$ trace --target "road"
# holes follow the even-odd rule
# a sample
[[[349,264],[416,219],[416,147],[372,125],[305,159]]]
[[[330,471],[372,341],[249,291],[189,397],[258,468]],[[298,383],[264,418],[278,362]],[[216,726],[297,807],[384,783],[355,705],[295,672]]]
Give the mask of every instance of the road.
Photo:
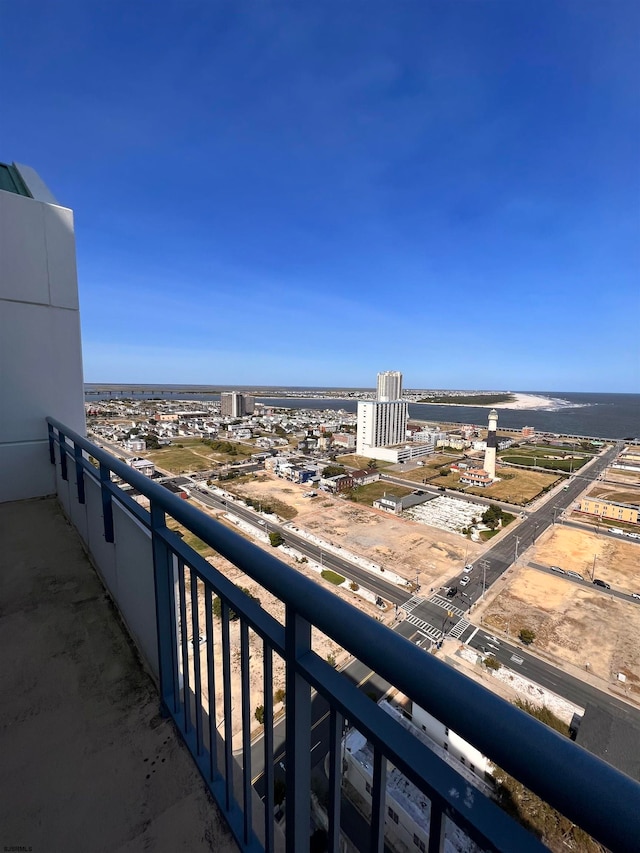
[[[451,601],[463,610],[468,610],[471,605],[482,597],[484,593],[525,550],[550,526],[556,522],[562,512],[573,503],[585,487],[585,480],[594,481],[617,454],[622,446],[621,442],[596,459],[582,475],[571,478],[563,489],[552,493],[549,499],[526,517],[512,530],[508,532],[478,560],[474,562],[471,572],[462,571],[448,581],[448,589],[457,585],[458,591]],[[460,585],[461,578],[466,575],[470,577],[470,583],[464,587]],[[420,611],[415,614],[423,618]]]

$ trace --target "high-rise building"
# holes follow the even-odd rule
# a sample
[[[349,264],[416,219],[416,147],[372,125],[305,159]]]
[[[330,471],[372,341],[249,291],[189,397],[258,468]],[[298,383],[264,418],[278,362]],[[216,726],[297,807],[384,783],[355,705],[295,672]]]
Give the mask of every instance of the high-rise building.
[[[367,455],[371,448],[382,447],[401,443],[406,440],[406,433],[408,418],[408,403],[396,400],[391,402],[371,401],[359,401],[357,409],[357,433],[356,452],[360,455]]]
[[[398,371],[384,371],[377,374],[377,400],[381,402],[390,402],[400,400],[402,396],[402,373]]]
[[[221,392],[221,415],[225,417],[230,417],[237,418],[254,412],[255,406],[255,397],[234,391],[232,392]]]

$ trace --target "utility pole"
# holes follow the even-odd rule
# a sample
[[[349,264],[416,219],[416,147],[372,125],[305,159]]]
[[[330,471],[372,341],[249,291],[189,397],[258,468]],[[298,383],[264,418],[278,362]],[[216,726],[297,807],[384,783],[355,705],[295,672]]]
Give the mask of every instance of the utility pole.
[[[484,598],[486,587],[486,572],[490,565],[487,560],[483,560],[481,564],[483,571],[483,583],[481,599],[482,601]]]
[[[517,562],[518,558],[519,540],[519,536],[516,536],[515,551],[515,555],[514,562]]]
[[[592,569],[591,575],[591,579],[593,582],[595,575],[595,568],[596,564],[597,554],[594,554],[593,564]]]

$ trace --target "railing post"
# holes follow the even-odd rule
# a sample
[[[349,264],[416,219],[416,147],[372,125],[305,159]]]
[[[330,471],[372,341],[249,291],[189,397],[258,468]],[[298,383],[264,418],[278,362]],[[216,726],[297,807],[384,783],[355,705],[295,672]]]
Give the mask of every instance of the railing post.
[[[47,424],[48,428],[48,434],[49,450],[50,460],[51,464],[55,465],[55,451],[54,430],[52,424]]]
[[[311,650],[311,624],[299,616],[292,605],[286,605],[286,626],[285,649],[287,710],[286,743],[286,853],[304,853],[309,850],[310,836],[310,766],[311,686],[297,671],[297,660]],[[265,690],[271,689],[271,685],[265,685]]]
[[[67,462],[66,447],[66,436],[60,431],[58,431],[59,445],[61,469],[61,475],[63,480],[67,481],[68,479]]]
[[[78,445],[74,443],[74,455],[75,459],[76,481],[78,502],[81,504],[85,504],[85,494],[84,471],[82,463],[82,448]]]
[[[158,535],[158,531],[165,527],[165,512],[152,502],[150,510],[154,574],[159,677],[160,682],[161,712],[166,716],[170,712],[177,712],[179,699],[177,688],[177,643],[173,556],[167,543]]]
[[[108,466],[100,461],[99,466],[103,515],[104,530],[105,540],[110,543],[114,542],[113,510],[112,505],[112,496],[108,486],[111,482],[110,477],[111,472]]]

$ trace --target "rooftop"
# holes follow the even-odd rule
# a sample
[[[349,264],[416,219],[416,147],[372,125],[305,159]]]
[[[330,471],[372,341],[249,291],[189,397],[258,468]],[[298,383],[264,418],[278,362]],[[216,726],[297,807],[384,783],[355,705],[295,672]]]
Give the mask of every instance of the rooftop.
[[[3,842],[27,846],[35,850],[136,851],[234,851],[238,849],[171,721],[160,716],[157,688],[147,674],[76,534],[53,498],[0,504],[0,528],[3,545],[0,578],[0,644],[3,650],[3,690],[0,711],[0,753],[3,758],[0,814]]]

